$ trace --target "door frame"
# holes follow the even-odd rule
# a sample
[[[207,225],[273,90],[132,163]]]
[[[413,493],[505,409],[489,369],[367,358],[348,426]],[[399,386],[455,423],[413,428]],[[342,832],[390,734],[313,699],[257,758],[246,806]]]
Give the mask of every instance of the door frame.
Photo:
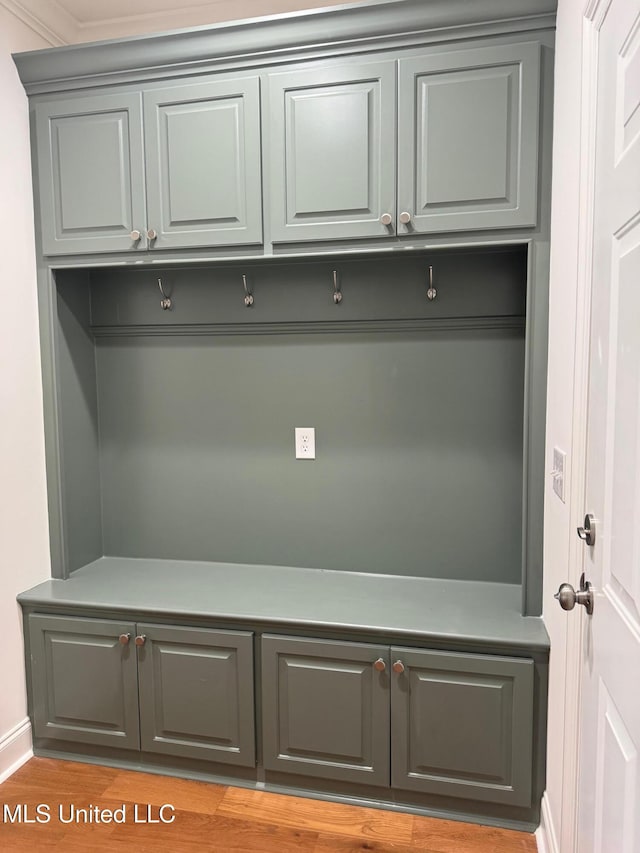
[[[575,339],[574,344],[574,370],[572,396],[572,419],[569,491],[569,516],[572,532],[582,522],[585,510],[591,329],[591,299],[594,241],[594,221],[593,204],[595,192],[597,93],[598,50],[599,33],[612,0],[588,0],[584,5],[582,24],[581,116],[579,138],[579,160],[580,164],[578,220]],[[577,853],[578,803],[578,783],[580,768],[581,708],[583,644],[582,618],[568,619],[565,650],[566,672],[564,703],[564,743],[561,810],[562,820],[557,840],[562,853]],[[583,568],[585,553],[583,544],[576,535],[569,535],[567,580],[576,586]]]

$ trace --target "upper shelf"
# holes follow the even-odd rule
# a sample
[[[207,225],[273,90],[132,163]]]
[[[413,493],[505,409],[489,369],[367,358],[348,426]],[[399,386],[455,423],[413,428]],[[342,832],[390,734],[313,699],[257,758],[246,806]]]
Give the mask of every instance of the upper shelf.
[[[14,54],[21,80],[29,93],[49,91],[120,81],[146,78],[157,75],[160,65],[167,73],[194,72],[199,68],[238,63],[281,62],[285,56],[305,57],[311,54],[339,54],[347,50],[370,50],[373,39],[377,48],[409,43],[417,36],[421,43],[459,38],[463,27],[478,27],[485,34],[553,26],[557,0],[478,0],[373,0],[365,4],[355,4],[217,24],[188,30]]]

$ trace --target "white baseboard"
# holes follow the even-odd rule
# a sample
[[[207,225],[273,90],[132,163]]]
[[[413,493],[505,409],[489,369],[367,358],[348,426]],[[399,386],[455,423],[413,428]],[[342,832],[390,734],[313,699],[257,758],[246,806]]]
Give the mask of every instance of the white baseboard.
[[[0,738],[0,784],[8,778],[33,755],[32,745],[31,726],[30,719],[26,718]]]
[[[541,807],[541,820],[540,825],[535,833],[537,845],[538,853],[560,853],[560,850],[548,800],[547,791],[543,796]]]

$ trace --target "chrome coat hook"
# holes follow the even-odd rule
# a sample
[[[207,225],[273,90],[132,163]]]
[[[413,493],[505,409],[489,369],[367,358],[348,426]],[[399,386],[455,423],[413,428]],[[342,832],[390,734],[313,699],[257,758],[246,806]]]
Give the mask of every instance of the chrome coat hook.
[[[342,294],[339,287],[338,280],[338,275],[337,270],[333,270],[333,285],[334,287],[333,300],[335,304],[339,304],[342,300]]]
[[[161,303],[160,303],[163,310],[171,309],[172,305],[171,298],[164,291],[161,278],[157,278],[158,284],[162,297]]]
[[[249,291],[247,283],[247,277],[243,273],[242,277],[245,294],[244,303],[246,307],[251,307],[254,302],[254,298],[251,292]]]
[[[427,297],[431,302],[436,298],[437,294],[437,290],[433,286],[433,268],[430,264],[429,268],[429,287],[427,291]]]

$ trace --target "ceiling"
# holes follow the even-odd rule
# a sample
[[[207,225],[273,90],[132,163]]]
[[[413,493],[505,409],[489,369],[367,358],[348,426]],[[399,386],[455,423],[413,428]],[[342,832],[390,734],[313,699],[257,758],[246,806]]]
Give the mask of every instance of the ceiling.
[[[343,4],[346,0],[182,0],[120,0],[15,0],[0,0],[0,4],[7,8],[54,45],[58,45],[123,37],[205,25],[231,20],[259,17]]]

